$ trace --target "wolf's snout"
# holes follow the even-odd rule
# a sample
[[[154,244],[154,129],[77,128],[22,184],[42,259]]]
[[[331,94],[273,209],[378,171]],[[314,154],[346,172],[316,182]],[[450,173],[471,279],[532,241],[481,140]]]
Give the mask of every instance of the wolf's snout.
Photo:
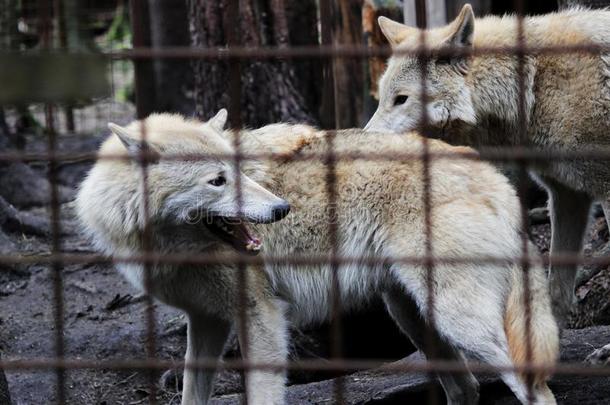
[[[290,212],[290,208],[291,208],[289,203],[285,201],[283,201],[283,202],[274,206],[272,210],[272,220],[273,222],[278,221],[282,219]]]

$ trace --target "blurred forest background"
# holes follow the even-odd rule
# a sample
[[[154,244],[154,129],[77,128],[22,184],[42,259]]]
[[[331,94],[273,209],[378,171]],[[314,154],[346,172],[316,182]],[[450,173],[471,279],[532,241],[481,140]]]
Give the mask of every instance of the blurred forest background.
[[[134,0],[0,0],[0,51],[66,50],[72,52],[109,52],[121,49],[151,47],[155,49],[178,47],[270,46],[285,47],[295,46],[385,44],[375,20],[381,14],[416,26],[415,1],[379,0],[300,1],[294,0]],[[329,128],[360,127],[375,108],[375,83],[383,67],[383,61],[354,58],[259,60],[238,63],[203,60],[159,59],[137,61],[140,111],[143,115],[155,111],[173,111],[206,118],[223,106],[229,106],[229,74],[237,67],[241,81],[240,123],[255,126],[280,121],[303,121]],[[3,105],[0,127],[6,135],[37,124],[25,104],[20,106]],[[436,26],[452,20],[465,2],[454,0],[428,0],[427,5],[428,26]],[[133,75],[121,78],[116,74],[110,77],[116,101],[134,101],[136,91]],[[477,15],[512,13],[515,6],[509,1],[475,0],[471,2]],[[538,14],[557,10],[557,1],[524,1],[524,13]],[[83,108],[82,104],[62,106],[65,113],[57,122],[64,123],[67,131],[78,130],[74,110]],[[6,109],[17,110],[18,119],[11,132],[6,118]],[[114,60],[112,69],[127,70],[123,60]]]
[[[69,206],[77,186],[92,163],[77,156],[94,150],[106,135],[107,121],[123,124],[154,112],[175,112],[207,120],[223,107],[229,108],[231,125],[256,127],[277,121],[304,122],[324,128],[362,127],[376,108],[376,83],[386,64],[382,58],[286,58],[243,60],[218,60],[187,58],[127,58],[122,51],[143,48],[181,52],[187,48],[260,47],[315,47],[321,45],[386,45],[375,20],[382,15],[414,26],[422,23],[415,0],[0,0],[0,155],[0,242],[0,255],[47,254],[54,251],[91,252],[73,222]],[[65,266],[65,312],[67,348],[65,354],[87,358],[129,358],[142,349],[142,300],[107,266]],[[49,357],[57,353],[53,342],[52,269],[42,265],[0,264],[0,357]],[[344,318],[344,350],[347,357],[400,359],[413,351],[378,302],[367,312]],[[136,403],[150,395],[142,383],[130,391],[122,382],[126,378],[146,381],[142,376],[108,372],[76,371],[69,373],[70,386],[80,394],[69,403]],[[587,268],[579,280],[579,305],[572,320],[574,328],[610,324],[610,276],[607,268]],[[17,403],[36,403],[41,398],[55,399],[52,376],[11,373],[8,381]],[[161,358],[177,359],[182,357],[185,333],[184,321],[177,313],[159,307]],[[313,331],[295,332],[294,357],[328,357],[328,324]],[[541,191],[533,191],[529,202],[532,237],[543,252],[548,248],[549,222],[544,208],[546,197]],[[425,0],[427,26],[439,26],[453,19],[466,1],[448,0]],[[543,14],[573,5],[609,6],[610,0],[522,0],[524,14]],[[598,211],[587,243],[588,255],[610,255],[607,228]],[[471,0],[476,15],[514,13],[516,1]],[[8,158],[23,153],[42,153],[48,150],[73,153],[75,158],[52,164],[43,159],[24,161]],[[218,395],[239,392],[240,382],[234,375],[224,375]],[[335,375],[291,373],[291,384],[311,383]],[[10,403],[5,376],[0,368],[0,405]],[[165,380],[161,394],[166,402],[175,400],[175,389]],[[58,216],[49,207],[53,200],[62,205]],[[140,305],[135,313],[126,308]],[[238,356],[237,346],[229,351]]]

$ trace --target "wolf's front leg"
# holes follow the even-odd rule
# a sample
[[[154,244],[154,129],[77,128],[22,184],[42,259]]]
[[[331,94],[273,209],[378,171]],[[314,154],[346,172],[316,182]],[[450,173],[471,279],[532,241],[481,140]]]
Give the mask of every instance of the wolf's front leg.
[[[588,222],[591,203],[591,198],[583,193],[572,190],[552,179],[542,178],[549,194],[552,233],[550,255],[561,254],[579,254],[582,248],[583,238]],[[578,266],[574,264],[552,264],[550,269],[549,278],[550,290],[554,314],[562,327],[564,327],[573,301],[574,291],[574,282]]]
[[[263,300],[259,299],[245,312],[247,327],[245,331],[241,330],[238,319],[238,336],[244,359],[250,363],[257,364],[284,363],[287,358],[287,324],[283,307],[284,305],[280,300],[268,298]],[[272,369],[268,367],[254,368],[245,370],[247,403],[251,405],[271,405],[284,403],[285,387],[285,370]]]
[[[207,403],[212,393],[212,386],[215,373],[215,370],[210,368],[197,368],[193,363],[200,361],[208,361],[213,362],[218,360],[222,353],[224,346],[229,334],[231,325],[227,321],[201,314],[188,314],[187,350],[185,358],[186,363],[184,373],[182,400],[181,405],[203,405]]]

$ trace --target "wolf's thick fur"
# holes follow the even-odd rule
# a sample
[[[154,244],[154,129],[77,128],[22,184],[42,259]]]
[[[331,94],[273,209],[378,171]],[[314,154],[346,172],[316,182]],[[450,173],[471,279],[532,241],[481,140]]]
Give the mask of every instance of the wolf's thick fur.
[[[453,144],[480,146],[523,145],[549,150],[575,151],[610,147],[610,54],[565,53],[530,54],[524,59],[525,118],[527,128],[524,139],[519,139],[519,96],[518,63],[516,57],[484,54],[471,57],[436,60],[429,64],[427,89],[429,93],[428,117],[441,138]],[[592,199],[600,199],[605,203],[610,195],[610,166],[607,161],[576,159],[535,164],[534,171],[549,193],[552,216],[551,253],[576,253],[580,251]],[[421,114],[420,70],[414,57],[394,56],[389,61],[387,70],[380,81],[380,105],[366,129],[398,132],[415,129]],[[593,44],[607,47],[610,43],[610,10],[571,9],[566,11],[524,19],[524,38],[526,45],[536,47]],[[471,7],[466,5],[456,20],[446,26],[426,31],[426,44],[436,50],[449,45],[466,48],[515,46],[517,37],[517,21],[514,16],[474,18]],[[576,265],[553,265],[551,269],[551,295],[557,315],[564,319],[572,302]],[[383,18],[378,22],[391,43],[400,50],[416,48],[421,31]],[[396,104],[396,95],[409,95],[407,102]]]
[[[427,267],[392,261],[392,257],[425,255],[422,167],[421,160],[337,160],[336,165],[336,221],[339,257],[385,257],[386,262],[342,264],[338,271],[342,307],[347,310],[361,306],[374,296],[382,294],[390,314],[414,343],[426,353]],[[323,160],[290,159],[298,154],[327,154],[331,141],[336,154],[421,153],[422,139],[417,135],[367,134],[358,129],[326,133],[307,126],[278,124],[239,133],[243,153],[278,153],[284,160],[244,160],[241,196],[249,210],[264,218],[267,204],[278,204],[278,195],[290,201],[291,213],[285,220],[265,225],[250,225],[263,239],[263,253],[275,256],[331,255],[326,177],[329,170]],[[232,158],[179,161],[162,158],[166,154],[214,154],[232,152],[234,132],[220,132],[225,116],[221,115],[205,124],[169,115],[154,115],[146,120],[147,141],[160,160],[149,165],[149,205],[153,250],[160,254],[229,253],[234,251],[182,211],[213,210],[215,216],[225,214],[209,193],[226,193],[232,198],[235,178]],[[435,317],[436,357],[463,362],[462,351],[497,366],[523,365],[526,346],[522,269],[512,265],[455,264],[435,264]],[[434,255],[445,258],[490,256],[510,258],[520,256],[519,207],[517,197],[505,178],[487,163],[464,159],[439,159],[430,163],[432,246]],[[248,339],[237,333],[249,359],[255,362],[283,362],[287,354],[287,327],[325,320],[331,315],[332,271],[330,265],[289,265],[275,262],[247,269]],[[151,267],[149,293],[165,303],[184,310],[189,316],[186,362],[219,357],[231,328],[239,324],[238,267],[229,261],[224,265],[157,264]],[[137,235],[142,226],[138,200],[142,199],[141,169],[136,162],[99,160],[85,180],[77,198],[78,215],[101,249],[110,254],[135,254],[143,251]],[[557,359],[558,331],[551,310],[542,268],[531,269],[531,356],[536,363],[550,365]],[[283,403],[285,374],[259,370],[247,372],[247,394],[251,404]],[[182,404],[205,403],[210,395],[213,373],[208,370],[186,368]],[[450,404],[477,402],[477,383],[472,374],[440,375]],[[121,137],[111,136],[102,147],[101,155],[137,147],[139,134],[137,122],[126,128],[112,127]],[[507,371],[501,376],[522,402],[527,402],[526,378]],[[545,381],[547,375],[540,373],[533,383],[534,403],[555,403]],[[143,284],[142,266],[122,264],[118,268],[140,288]],[[431,140],[430,152],[459,153],[469,149]],[[227,178],[222,190],[205,186],[221,170]],[[235,216],[232,206],[225,209]]]

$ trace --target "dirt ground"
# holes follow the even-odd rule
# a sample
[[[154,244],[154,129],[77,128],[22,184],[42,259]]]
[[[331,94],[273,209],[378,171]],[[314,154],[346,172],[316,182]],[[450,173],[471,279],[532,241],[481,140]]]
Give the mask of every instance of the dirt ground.
[[[145,359],[145,300],[109,264],[67,265],[62,270],[64,281],[64,329],[65,352],[68,358],[104,360]],[[4,359],[36,359],[55,356],[52,270],[43,264],[0,269],[0,349]],[[149,403],[149,374],[141,371],[91,370],[73,370],[66,373],[67,404],[130,404]],[[348,403],[387,404],[424,401],[427,382],[407,385],[400,375],[389,380],[374,374],[351,375],[352,392],[366,392]],[[77,185],[89,167],[88,163],[78,162],[61,167],[60,177],[67,202],[61,205],[62,252],[91,252],[91,247],[78,231],[69,201]],[[10,371],[7,375],[14,404],[52,404],[56,398],[55,375],[52,371]],[[610,404],[610,379],[562,376],[555,379],[552,386],[562,404]],[[181,360],[184,353],[186,335],[183,316],[178,312],[160,304],[155,304],[158,358],[170,360]],[[580,362],[590,350],[610,341],[610,327],[587,329],[582,336],[576,331],[569,331],[564,335],[562,356],[566,360]],[[295,376],[292,381],[311,384],[292,386],[289,396],[290,403],[334,403],[328,381],[310,382],[312,378]],[[28,233],[10,234],[15,251],[22,255],[50,252],[50,240],[43,230],[39,236]],[[216,385],[217,403],[237,403],[235,395],[241,388],[241,379],[237,372],[223,372]],[[507,404],[516,403],[505,387],[493,379],[482,387],[482,403]],[[610,271],[604,269],[579,290],[582,309],[601,287],[610,285]],[[589,238],[588,253],[604,251],[608,244],[608,234],[604,222],[597,220]],[[99,137],[62,137],[60,147],[64,150],[92,150],[101,141]],[[174,386],[167,383],[163,386],[157,385],[157,403],[176,404],[181,400]],[[543,251],[548,248],[548,223],[532,227],[533,238]],[[44,206],[20,210],[44,225],[48,226],[48,210]],[[405,342],[402,352],[383,352],[382,347],[371,355],[385,353],[390,361],[409,354],[413,349]],[[31,142],[29,148],[36,151],[43,144]],[[584,323],[599,324],[599,317]],[[33,167],[43,175],[45,167]],[[377,336],[375,342],[383,342],[383,336]],[[160,371],[153,378],[158,381]]]

